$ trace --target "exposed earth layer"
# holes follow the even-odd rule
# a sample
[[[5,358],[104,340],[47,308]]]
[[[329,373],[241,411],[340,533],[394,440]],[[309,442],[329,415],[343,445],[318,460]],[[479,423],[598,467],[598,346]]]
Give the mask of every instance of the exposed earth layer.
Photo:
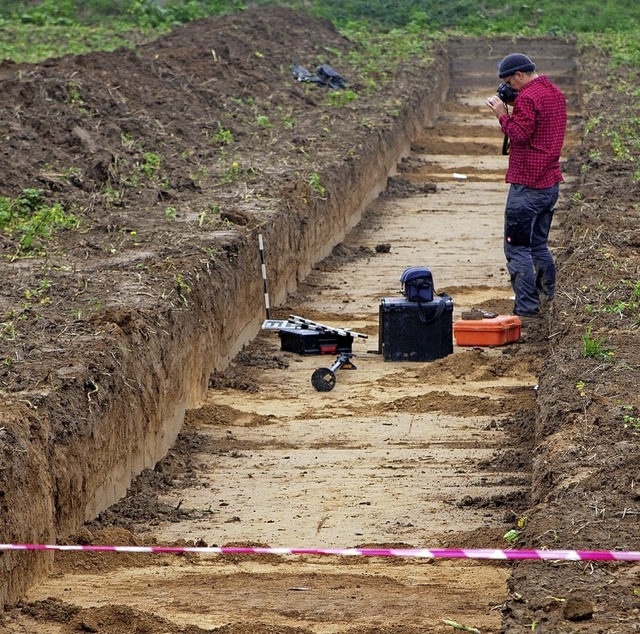
[[[259,230],[283,246],[273,261],[275,303],[282,302],[347,233],[371,199],[386,187],[388,171],[420,130],[435,120],[459,41],[436,46],[430,64],[403,62],[392,81],[366,97],[364,80],[347,55],[355,47],[327,23],[273,7],[191,24],[137,50],[57,59],[33,66],[2,63],[0,195],[16,197],[28,189],[42,189],[45,201],[60,201],[82,219],[78,227],[62,230],[39,251],[25,252],[17,234],[3,234],[2,307],[1,542],[132,541],[131,511],[102,515],[103,525],[78,530],[124,495],[134,476],[147,469],[134,486],[153,491],[132,515],[138,520],[171,519],[156,497],[180,475],[194,473],[189,457],[198,447],[198,435],[179,434],[186,410],[200,405],[208,387],[250,380],[228,361],[258,332],[263,287],[253,242]],[[531,488],[519,502],[518,548],[638,550],[638,337],[639,186],[628,163],[616,160],[603,137],[586,134],[566,164],[578,196],[566,197],[557,215],[555,246],[559,269],[559,290],[548,319],[524,339],[533,354],[542,355],[534,418],[510,439],[531,471]],[[634,564],[521,562],[512,566],[508,596],[501,610],[503,630],[630,632],[638,630],[640,568]],[[2,553],[6,628],[28,616],[44,632],[51,622],[76,631],[126,632],[134,621],[149,632],[205,631],[114,606],[95,615],[61,602],[17,604],[28,585],[51,569],[51,558]],[[617,74],[629,72],[585,49],[575,61],[582,88],[579,105],[584,118],[629,116],[629,107],[614,88]],[[362,97],[351,105],[330,104],[325,88],[296,82],[289,72],[293,62],[312,68],[330,62]],[[410,632],[388,626],[366,632]],[[306,632],[304,626],[277,631]],[[242,632],[238,625],[217,631]]]

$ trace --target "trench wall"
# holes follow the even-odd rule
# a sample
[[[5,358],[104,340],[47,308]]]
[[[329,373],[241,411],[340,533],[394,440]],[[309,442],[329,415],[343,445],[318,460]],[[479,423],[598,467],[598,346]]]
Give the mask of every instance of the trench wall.
[[[56,543],[123,497],[133,478],[159,461],[173,444],[181,428],[186,410],[198,405],[206,392],[211,371],[224,369],[236,353],[257,334],[264,316],[264,293],[256,232],[231,237],[225,247],[230,255],[228,267],[201,277],[190,293],[189,308],[168,313],[142,323],[140,314],[127,327],[128,352],[105,374],[99,395],[91,390],[90,376],[80,370],[64,396],[43,392],[13,404],[12,428],[16,430],[16,445],[11,464],[0,465],[15,488],[0,491],[4,543]],[[359,221],[368,203],[386,188],[387,179],[422,128],[433,126],[449,87],[449,60],[444,49],[434,59],[432,80],[419,87],[403,105],[400,115],[384,130],[372,131],[354,158],[338,157],[328,173],[320,174],[328,194],[297,209],[275,213],[259,230],[264,236],[272,306],[281,303],[314,266],[329,253]],[[20,600],[26,589],[49,571],[53,553],[0,551],[0,605],[10,605]],[[64,416],[65,405],[77,404],[87,415],[68,426],[53,425]]]

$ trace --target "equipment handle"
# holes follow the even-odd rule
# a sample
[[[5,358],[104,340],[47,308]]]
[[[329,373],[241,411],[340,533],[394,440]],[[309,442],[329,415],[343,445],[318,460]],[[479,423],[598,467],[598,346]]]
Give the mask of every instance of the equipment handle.
[[[426,316],[426,311],[422,307],[422,306],[419,302],[418,307],[418,314],[421,321],[426,324],[429,324],[439,319],[442,315],[445,309],[447,301],[450,298],[447,296],[443,296],[438,303],[437,308],[434,315],[428,320]]]

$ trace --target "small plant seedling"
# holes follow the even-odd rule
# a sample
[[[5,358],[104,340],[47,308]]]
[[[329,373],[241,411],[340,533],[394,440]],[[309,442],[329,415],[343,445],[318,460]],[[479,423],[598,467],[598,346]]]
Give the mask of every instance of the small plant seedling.
[[[233,134],[230,130],[226,128],[219,124],[218,130],[211,138],[213,142],[218,143],[222,145],[227,145],[233,142]]]
[[[160,170],[161,164],[161,158],[158,154],[151,152],[145,152],[143,155],[143,159],[140,165],[141,171],[148,177],[153,177]]]
[[[635,430],[640,430],[640,416],[624,415],[623,418],[625,428],[631,428]]]
[[[139,143],[130,133],[124,132],[121,136],[121,142],[124,148],[130,150],[139,147]]]
[[[346,90],[339,90],[330,92],[327,96],[326,99],[329,105],[340,107],[343,107],[349,104],[358,99],[358,95],[353,91],[348,89]]]
[[[514,529],[508,531],[508,532],[504,534],[503,539],[511,544],[515,543],[517,540],[519,535],[519,531]]]
[[[198,227],[203,228],[217,230],[230,230],[234,228],[235,224],[233,219],[223,212],[219,204],[212,203],[205,209],[201,210],[198,214]],[[208,249],[214,255],[218,252],[214,249]]]
[[[626,429],[630,428],[636,431],[640,430],[640,415],[637,415],[637,408],[633,405],[622,405],[620,406],[624,413],[623,416],[624,428]]]
[[[50,283],[46,280],[44,280],[45,285],[43,286],[41,281],[41,285],[38,289],[32,290],[27,288],[24,292],[26,302],[24,306],[26,308],[32,307],[34,301],[41,305],[50,304],[52,300],[46,294],[46,290],[50,287]]]
[[[84,113],[88,112],[81,94],[79,85],[72,81],[70,81],[67,86],[66,93],[67,91],[67,97],[66,99],[67,103],[71,104],[78,107],[79,111]]]
[[[309,185],[314,192],[318,194],[322,197],[326,194],[326,189],[321,183],[320,175],[314,172],[310,176],[308,181]]]
[[[612,361],[614,356],[614,354],[611,348],[606,347],[604,337],[596,338],[592,337],[592,326],[590,325],[587,329],[582,337],[583,348],[582,355],[585,358],[592,358],[601,360]]]
[[[88,302],[91,308],[94,312],[98,312],[100,311],[102,307],[102,303],[100,299],[95,297],[89,299]]]
[[[271,122],[268,116],[266,115],[256,115],[255,120],[258,126],[262,128],[271,128],[272,126]]]
[[[189,306],[187,298],[191,291],[191,287],[185,282],[181,275],[182,274],[177,273],[174,277],[174,279],[177,284],[177,288],[178,294],[185,307]]]
[[[290,130],[294,129],[295,127],[295,121],[291,115],[285,115],[282,119],[282,123],[284,128]]]
[[[10,321],[2,322],[0,324],[0,338],[9,341],[14,341],[16,338],[15,319]]]
[[[603,117],[599,116],[592,116],[586,123],[584,127],[585,134],[592,132],[600,123]]]

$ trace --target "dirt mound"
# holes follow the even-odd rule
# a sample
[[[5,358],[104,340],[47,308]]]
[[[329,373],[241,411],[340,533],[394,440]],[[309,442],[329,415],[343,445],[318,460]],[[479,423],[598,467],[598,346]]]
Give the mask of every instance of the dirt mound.
[[[186,258],[202,252],[213,268],[225,268],[235,252],[224,232],[248,229],[279,205],[290,205],[315,195],[306,182],[322,162],[322,124],[332,110],[322,106],[328,90],[297,83],[288,69],[293,62],[313,64],[330,61],[347,49],[347,43],[328,23],[282,9],[268,8],[213,20],[196,21],[136,51],[125,50],[56,59],[32,66],[4,64],[5,74],[0,124],[6,143],[0,155],[0,195],[18,197],[25,189],[42,189],[45,202],[59,201],[80,219],[80,230],[60,230],[55,244],[46,244],[47,261],[16,261],[4,278],[3,311],[12,312],[3,341],[30,342],[19,358],[21,364],[3,364],[1,377],[6,390],[17,391],[39,385],[61,360],[74,367],[73,356],[45,344],[51,332],[64,331],[60,343],[80,338],[93,348],[101,346],[92,333],[103,328],[115,335],[134,334],[144,342],[146,325],[139,312],[167,293],[176,307],[187,300],[191,279],[181,268]],[[19,252],[18,235],[2,234],[4,253]],[[32,298],[18,307],[10,298],[16,293]]]
[[[238,258],[237,237],[270,220],[278,210],[301,209],[332,191],[325,166],[342,156],[351,170],[372,131],[389,123],[397,114],[363,89],[357,67],[347,62],[354,47],[327,22],[277,7],[266,7],[211,20],[195,21],[135,51],[125,50],[53,59],[34,66],[3,63],[0,127],[6,141],[0,154],[0,196],[19,197],[26,190],[42,190],[42,204],[59,202],[79,219],[79,229],[59,229],[54,243],[35,240],[29,253],[19,244],[20,233],[2,233],[3,252],[42,257],[14,261],[2,277],[3,353],[0,380],[10,393],[52,383],[60,387],[73,378],[91,389],[92,375],[110,353],[95,333],[126,337],[139,346],[149,337],[149,316],[167,301],[175,309],[186,306],[200,274],[191,270],[197,258],[199,267],[224,278]],[[348,89],[361,93],[357,109],[332,106],[325,87],[297,82],[290,70],[293,63],[310,67],[329,62],[346,77]],[[410,94],[419,68],[405,69],[393,88],[397,97]],[[93,363],[73,358],[76,342],[93,351]]]

